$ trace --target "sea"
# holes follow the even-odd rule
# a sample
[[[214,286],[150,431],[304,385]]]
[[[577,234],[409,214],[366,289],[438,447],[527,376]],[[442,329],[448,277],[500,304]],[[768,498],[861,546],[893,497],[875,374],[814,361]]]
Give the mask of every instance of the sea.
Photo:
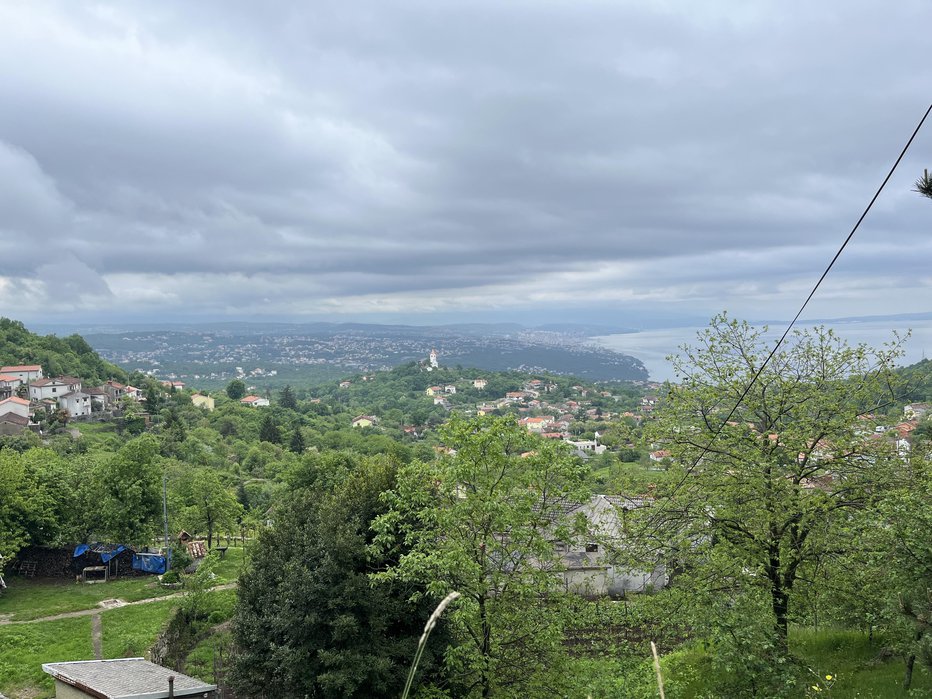
[[[682,345],[693,344],[701,327],[676,327],[594,337],[590,339],[602,346],[640,359],[648,370],[651,380],[659,381],[674,380],[674,373],[668,357],[679,353]],[[901,365],[913,364],[927,357],[932,358],[932,320],[911,320],[889,319],[860,321],[855,320],[833,321],[812,324],[797,323],[796,327],[802,329],[819,325],[830,327],[840,336],[852,344],[865,343],[873,347],[880,347],[886,342],[893,341],[895,331],[904,337],[907,332],[912,333],[904,344],[905,355],[900,361]],[[769,329],[765,336],[777,340],[787,325],[769,324]]]

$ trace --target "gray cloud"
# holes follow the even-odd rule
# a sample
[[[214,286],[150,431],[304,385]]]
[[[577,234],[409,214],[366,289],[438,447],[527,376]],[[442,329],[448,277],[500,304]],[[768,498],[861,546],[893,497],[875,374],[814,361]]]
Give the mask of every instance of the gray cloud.
[[[875,3],[631,3],[583,2],[355,3],[348,8],[316,3],[183,2],[79,4],[44,0],[0,7],[0,62],[18,69],[0,73],[0,139],[0,276],[0,294],[8,313],[81,312],[318,315],[453,313],[473,309],[655,306],[706,313],[725,307],[753,315],[790,316],[869,198],[923,109],[932,72],[923,53],[932,10],[919,0],[880,7]],[[930,207],[908,190],[921,168],[932,165],[928,128],[826,286],[822,315],[928,310],[925,297]],[[66,294],[48,292],[63,269],[76,270]]]

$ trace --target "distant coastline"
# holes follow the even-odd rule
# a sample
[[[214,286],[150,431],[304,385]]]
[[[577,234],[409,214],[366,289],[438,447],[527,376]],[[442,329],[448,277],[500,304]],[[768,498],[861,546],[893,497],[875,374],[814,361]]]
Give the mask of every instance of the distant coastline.
[[[900,363],[904,365],[913,364],[932,354],[932,319],[900,316],[883,319],[857,320],[849,319],[799,324],[800,328],[822,325],[833,328],[837,334],[852,344],[863,342],[874,347],[892,340],[895,331],[902,335],[911,330],[911,336],[904,344],[905,354]],[[682,345],[692,343],[701,327],[694,326],[642,331],[631,333],[595,336],[590,339],[603,347],[632,356],[641,361],[647,369],[651,379],[656,381],[675,380],[672,367],[666,356],[677,353]],[[769,335],[776,339],[786,324],[769,323]]]

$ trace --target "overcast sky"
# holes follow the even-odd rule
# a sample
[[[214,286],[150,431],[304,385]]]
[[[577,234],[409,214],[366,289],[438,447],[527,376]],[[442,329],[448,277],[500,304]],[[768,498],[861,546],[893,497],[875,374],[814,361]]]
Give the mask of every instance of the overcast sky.
[[[707,316],[723,309],[748,318],[790,318],[848,232],[932,99],[931,4],[922,0],[890,2],[771,2],[528,0],[293,2],[204,1],[102,2],[0,1],[0,313],[24,320],[254,318],[408,321],[601,318],[619,325],[644,313]],[[924,166],[932,168],[932,126],[929,122],[815,301],[809,318],[932,311],[932,202],[910,191]]]

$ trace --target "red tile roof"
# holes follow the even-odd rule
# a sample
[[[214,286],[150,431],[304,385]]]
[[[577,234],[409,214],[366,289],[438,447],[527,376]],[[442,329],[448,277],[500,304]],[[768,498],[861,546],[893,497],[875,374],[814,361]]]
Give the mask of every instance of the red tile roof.
[[[11,397],[0,401],[0,404],[7,402],[12,402],[21,405],[29,405],[31,401],[20,398],[16,396]]]
[[[41,371],[41,365],[12,365],[10,366],[6,366],[0,367],[0,372],[15,371]]]

